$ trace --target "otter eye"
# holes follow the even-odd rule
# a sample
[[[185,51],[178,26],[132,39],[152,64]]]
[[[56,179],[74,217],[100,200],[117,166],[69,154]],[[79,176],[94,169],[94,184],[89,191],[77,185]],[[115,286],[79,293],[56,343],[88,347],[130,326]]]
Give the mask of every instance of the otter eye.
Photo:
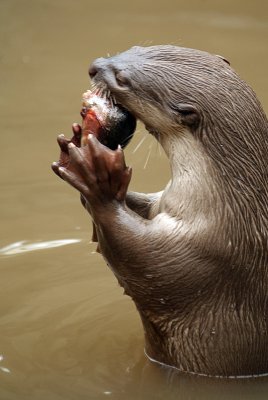
[[[129,85],[129,81],[126,75],[123,71],[118,71],[120,72],[116,72],[115,75],[116,80],[119,86],[125,86]]]
[[[184,104],[180,103],[172,107],[172,109],[177,112],[176,113],[180,115],[181,121],[183,124],[193,128],[197,127],[200,121],[200,114],[198,109],[194,106],[189,104]]]

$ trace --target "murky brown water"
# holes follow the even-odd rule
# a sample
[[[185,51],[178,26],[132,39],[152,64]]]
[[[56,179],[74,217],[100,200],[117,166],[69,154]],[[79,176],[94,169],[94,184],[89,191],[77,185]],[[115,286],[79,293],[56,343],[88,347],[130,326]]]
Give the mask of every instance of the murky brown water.
[[[268,3],[264,1],[231,0],[145,1],[125,2],[121,1],[61,0],[0,0],[0,54],[1,60],[0,117],[2,153],[1,158],[1,198],[0,309],[0,400],[91,399],[216,399],[268,399],[268,379],[229,381],[207,379],[180,375],[151,364],[143,355],[143,334],[137,313],[130,299],[123,295],[112,274],[100,256],[94,253],[94,245],[89,244],[91,228],[90,220],[80,205],[77,193],[55,177],[50,170],[50,163],[59,157],[55,137],[60,132],[70,133],[71,123],[79,119],[81,93],[88,87],[87,66],[95,57],[124,50],[134,44],[171,43],[203,49],[226,56],[240,73],[254,87],[267,112],[268,108],[268,57],[267,50],[268,28]],[[140,148],[134,151],[144,134],[141,126],[138,134],[126,151],[127,160],[134,170],[132,189],[143,191],[159,190],[169,178],[166,160],[149,136]]]

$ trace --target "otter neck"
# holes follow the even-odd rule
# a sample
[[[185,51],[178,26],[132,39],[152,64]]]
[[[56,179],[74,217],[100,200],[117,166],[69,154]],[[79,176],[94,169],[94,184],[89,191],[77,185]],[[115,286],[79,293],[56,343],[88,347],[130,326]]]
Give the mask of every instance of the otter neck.
[[[216,185],[216,179],[213,179],[214,171],[204,150],[201,143],[194,138],[191,132],[186,129],[178,133],[170,134],[161,136],[159,140],[163,148],[169,159],[172,178],[163,195],[164,206],[167,206],[173,215],[179,215],[191,220],[197,216],[211,217],[217,207],[215,207],[215,203],[220,205],[221,203]]]
[[[185,129],[179,133],[175,133],[161,136],[160,138],[160,142],[170,162],[170,166],[172,174],[172,179],[176,181],[177,175],[181,176],[188,171],[192,171],[205,165],[205,155],[203,150],[199,143],[188,130]]]

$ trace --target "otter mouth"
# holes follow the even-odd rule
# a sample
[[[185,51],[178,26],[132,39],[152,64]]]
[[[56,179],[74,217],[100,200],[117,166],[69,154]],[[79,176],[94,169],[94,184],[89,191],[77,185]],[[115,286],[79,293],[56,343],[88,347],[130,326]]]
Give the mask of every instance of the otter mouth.
[[[148,133],[158,138],[159,133],[156,129],[150,126],[144,121],[136,115],[135,111],[129,109],[124,103],[124,92],[129,88],[126,86],[124,86],[125,82],[121,82],[122,77],[118,80],[119,77],[116,78],[116,74],[114,74],[114,80],[109,79],[109,82],[106,82],[107,79],[100,80],[92,79],[91,90],[96,93],[101,97],[106,99],[110,102],[113,107],[117,107],[123,110],[131,115],[135,120],[139,119],[144,125]],[[125,132],[126,136],[127,136],[127,131]],[[113,92],[117,92],[116,94]],[[134,135],[134,131],[132,137]]]
[[[117,96],[114,93],[113,89],[110,89],[109,83],[105,83],[107,82],[103,80],[97,80],[93,79],[92,81],[91,79],[91,92],[97,96],[108,101],[109,102],[111,106],[115,107],[118,106],[127,109],[122,102],[118,100]]]

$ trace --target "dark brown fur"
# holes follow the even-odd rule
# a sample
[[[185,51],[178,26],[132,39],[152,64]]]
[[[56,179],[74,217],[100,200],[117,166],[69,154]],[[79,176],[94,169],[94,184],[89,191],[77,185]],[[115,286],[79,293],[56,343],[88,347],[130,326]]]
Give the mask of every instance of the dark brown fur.
[[[119,102],[142,121],[163,147],[170,160],[172,179],[164,191],[154,195],[127,193],[126,204],[113,202],[108,211],[88,207],[95,222],[101,251],[125,290],[133,299],[141,316],[145,332],[147,354],[154,360],[176,367],[180,370],[216,376],[236,376],[268,373],[268,168],[268,125],[266,117],[255,94],[223,59],[205,52],[171,46],[155,46],[146,48],[136,47],[114,57],[96,60],[89,71],[96,83],[108,89]]]

